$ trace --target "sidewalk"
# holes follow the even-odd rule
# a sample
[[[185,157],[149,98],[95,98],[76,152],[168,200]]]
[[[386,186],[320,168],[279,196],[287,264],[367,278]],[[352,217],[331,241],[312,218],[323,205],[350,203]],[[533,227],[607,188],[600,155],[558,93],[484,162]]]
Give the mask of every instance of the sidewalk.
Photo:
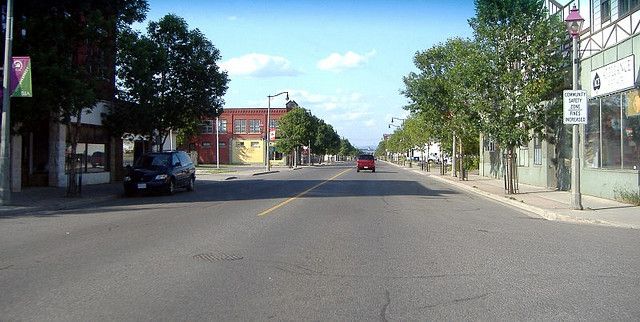
[[[442,175],[436,172],[428,172],[413,168],[405,168],[405,169],[454,186],[459,188],[536,214],[545,219],[568,222],[612,226],[626,228],[640,229],[640,207],[618,202],[613,200],[595,197],[582,194],[582,204],[585,210],[572,210],[570,204],[570,191],[556,191],[541,187],[519,183],[519,193],[511,195],[505,194],[504,183],[503,179],[495,179],[469,174],[468,180],[462,181],[450,174]],[[396,166],[402,167],[393,163],[387,162]]]
[[[10,205],[0,206],[0,217],[24,213],[31,213],[47,211],[55,211],[71,209],[87,206],[92,204],[119,198],[123,196],[123,189],[122,182],[115,182],[115,183],[88,185],[83,185],[82,190],[81,197],[70,198],[66,196],[66,188],[62,187],[31,187],[25,188],[20,192],[13,192],[11,195],[11,201]],[[218,173],[209,173],[200,168],[196,169],[197,181],[223,181],[237,179],[237,178],[278,172],[286,168],[274,167],[271,172],[266,172],[264,167],[252,166],[232,166],[223,168],[228,172]]]

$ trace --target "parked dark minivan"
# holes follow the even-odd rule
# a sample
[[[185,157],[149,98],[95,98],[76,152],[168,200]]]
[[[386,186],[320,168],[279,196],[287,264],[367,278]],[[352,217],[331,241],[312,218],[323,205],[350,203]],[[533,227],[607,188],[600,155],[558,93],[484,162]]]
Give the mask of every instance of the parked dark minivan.
[[[124,178],[124,189],[125,195],[130,196],[140,192],[164,192],[168,194],[173,194],[177,188],[185,187],[189,191],[194,190],[195,178],[195,166],[187,153],[183,151],[167,151],[165,152],[154,152],[145,154],[136,160],[133,167],[128,166],[126,174]]]

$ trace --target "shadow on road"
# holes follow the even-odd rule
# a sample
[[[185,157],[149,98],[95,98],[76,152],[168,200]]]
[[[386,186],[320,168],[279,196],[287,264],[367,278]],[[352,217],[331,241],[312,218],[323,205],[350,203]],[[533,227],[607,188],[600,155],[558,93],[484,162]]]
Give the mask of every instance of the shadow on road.
[[[302,192],[312,189],[305,194],[305,198],[377,197],[392,196],[404,196],[439,197],[449,194],[458,194],[453,190],[443,190],[431,189],[416,181],[390,180],[346,180],[336,179],[331,181],[319,180],[270,180],[258,178],[254,179],[231,181],[199,181],[194,192],[180,191],[171,196],[161,195],[144,195],[128,198],[122,196],[117,199],[66,210],[45,210],[28,213],[12,213],[0,214],[0,218],[33,217],[50,217],[67,214],[87,214],[128,210],[130,206],[136,206],[132,211],[151,209],[159,204],[174,205],[178,213],[185,204],[226,201],[261,200],[284,199],[296,196]]]

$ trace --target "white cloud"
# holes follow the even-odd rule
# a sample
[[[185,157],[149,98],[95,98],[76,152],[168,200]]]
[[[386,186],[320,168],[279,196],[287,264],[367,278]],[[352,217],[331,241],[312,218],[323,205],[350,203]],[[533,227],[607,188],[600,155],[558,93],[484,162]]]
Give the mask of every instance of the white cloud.
[[[376,121],[372,119],[370,119],[364,122],[365,126],[371,128],[375,127],[376,123]]]
[[[235,21],[239,18],[236,16],[229,16],[227,19],[230,21]]]
[[[343,70],[356,68],[360,67],[368,61],[372,57],[377,53],[373,50],[369,52],[362,55],[351,51],[346,52],[344,55],[337,53],[332,53],[327,57],[317,62],[317,67],[322,70],[326,70],[338,72]]]
[[[309,108],[313,111],[331,111],[338,112],[354,110],[366,110],[367,106],[365,106],[364,97],[361,93],[355,92],[343,92],[339,91],[333,95],[327,95],[311,93],[305,90],[289,90],[290,98],[296,100],[302,107]]]
[[[256,53],[251,53],[240,57],[232,58],[224,62],[220,63],[220,67],[231,75],[238,76],[266,77],[287,76],[295,76],[300,74],[301,72],[293,68],[290,63],[286,58],[278,56],[273,56]]]

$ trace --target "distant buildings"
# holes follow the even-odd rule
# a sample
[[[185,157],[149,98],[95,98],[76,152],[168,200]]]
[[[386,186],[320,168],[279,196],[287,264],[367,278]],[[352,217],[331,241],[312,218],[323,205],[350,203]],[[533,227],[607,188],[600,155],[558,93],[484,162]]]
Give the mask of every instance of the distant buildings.
[[[190,150],[197,151],[199,163],[214,164],[218,162],[217,158],[219,154],[219,164],[265,164],[266,156],[266,141],[268,134],[268,129],[264,126],[267,122],[267,108],[225,108],[223,113],[219,117],[219,126],[216,126],[216,119],[206,119],[202,121],[200,134],[192,140],[189,146]],[[270,128],[275,130],[276,137],[271,139],[273,144],[278,137],[279,119],[298,104],[293,101],[289,101],[285,108],[270,108]],[[275,151],[272,144],[270,158],[272,164],[285,164],[286,160],[284,155]],[[218,134],[218,143],[216,146],[216,130]]]

